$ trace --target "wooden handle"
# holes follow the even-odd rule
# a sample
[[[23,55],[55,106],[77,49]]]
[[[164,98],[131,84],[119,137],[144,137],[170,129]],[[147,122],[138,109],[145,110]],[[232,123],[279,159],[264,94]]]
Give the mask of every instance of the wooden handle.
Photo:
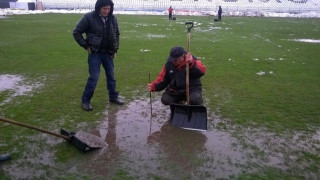
[[[189,63],[186,63],[186,97],[187,105],[190,105],[189,88]],[[191,30],[193,27],[194,23],[192,22],[186,22],[185,25],[187,29],[187,51],[189,54],[190,50],[190,42]]]
[[[0,117],[0,119],[1,121],[16,125],[24,127],[31,129],[32,129],[42,132],[52,135],[62,138],[68,141],[72,140],[71,139],[70,137],[53,132],[41,129],[31,125],[26,124],[13,120],[2,117]]]
[[[190,105],[189,88],[189,63],[186,63],[186,97],[187,105]]]
[[[189,88],[189,63],[186,63],[186,97],[187,105],[190,105]],[[190,52],[190,38],[191,34],[190,31],[188,31],[187,36],[187,52]]]

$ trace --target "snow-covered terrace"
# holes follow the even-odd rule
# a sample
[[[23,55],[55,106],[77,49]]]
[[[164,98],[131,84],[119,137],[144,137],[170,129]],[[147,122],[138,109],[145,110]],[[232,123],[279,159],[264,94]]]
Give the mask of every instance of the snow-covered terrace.
[[[130,11],[134,10],[157,11],[166,11],[170,5],[176,10],[201,11],[216,11],[220,4],[225,12],[234,11],[248,12],[255,11],[282,12],[299,12],[320,11],[320,4],[319,0],[114,0],[115,6],[115,10],[119,10],[122,11],[126,10]],[[49,9],[94,9],[95,0],[59,0],[61,1],[53,0],[41,0],[44,8]]]

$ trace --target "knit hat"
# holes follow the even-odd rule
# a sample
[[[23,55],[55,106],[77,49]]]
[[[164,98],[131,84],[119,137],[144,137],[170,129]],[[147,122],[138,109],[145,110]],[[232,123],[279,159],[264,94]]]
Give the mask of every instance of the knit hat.
[[[109,15],[112,15],[113,14],[113,10],[114,4],[112,1],[113,0],[97,0],[95,6],[95,10],[98,14],[99,13],[101,8],[105,6],[110,5],[111,7]]]
[[[172,63],[178,58],[184,55],[185,53],[186,55],[186,52],[183,47],[177,46],[178,47],[173,47],[170,52],[170,54],[167,60],[167,61]]]

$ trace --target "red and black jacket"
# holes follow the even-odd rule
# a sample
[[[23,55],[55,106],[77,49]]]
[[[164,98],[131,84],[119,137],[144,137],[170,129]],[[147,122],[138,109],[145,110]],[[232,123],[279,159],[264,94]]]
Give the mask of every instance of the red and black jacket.
[[[159,91],[163,90],[167,87],[166,91],[175,94],[185,93],[186,91],[186,64],[185,62],[181,65],[177,67],[174,64],[170,62],[166,62],[166,63],[162,70],[156,79],[152,83],[152,91]],[[194,91],[198,91],[201,92],[202,90],[202,86],[200,78],[206,73],[206,68],[202,63],[200,60],[193,56],[193,60],[191,64],[190,66],[189,64],[189,86],[190,92]]]

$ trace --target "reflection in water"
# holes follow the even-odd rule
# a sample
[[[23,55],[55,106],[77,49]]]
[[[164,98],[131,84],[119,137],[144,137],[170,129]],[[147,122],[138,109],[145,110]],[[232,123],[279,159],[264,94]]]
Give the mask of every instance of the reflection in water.
[[[104,141],[108,144],[107,148],[104,148],[99,151],[98,150],[96,154],[93,154],[93,157],[89,159],[89,160],[86,164],[86,169],[87,169],[89,173],[100,175],[104,175],[105,176],[109,174],[110,169],[115,162],[117,162],[118,159],[120,155],[120,149],[116,142],[117,139],[116,130],[117,121],[116,114],[119,108],[115,107],[110,107],[108,112],[106,112],[106,116],[104,120],[105,121],[102,121],[99,128],[94,131],[95,134],[99,134]]]
[[[118,106],[108,105],[105,118],[100,123],[94,133],[104,139],[108,145],[106,149],[91,153],[89,159],[82,166],[82,170],[93,175],[105,177],[111,179],[115,174],[121,170],[128,172],[132,177],[140,177],[137,179],[148,179],[158,177],[173,179],[193,178],[205,178],[212,177],[217,178],[226,177],[226,173],[233,175],[239,172],[236,162],[240,162],[242,154],[241,152],[236,152],[232,146],[235,141],[229,134],[217,131],[213,126],[213,117],[208,117],[208,132],[191,131],[171,126],[168,122],[170,115],[170,108],[161,104],[159,96],[152,103],[153,109],[152,118],[151,120],[150,103],[148,99],[135,100],[124,106]]]
[[[160,130],[153,133],[148,137],[148,143],[157,143],[160,147],[162,149],[163,153],[167,155],[168,160],[167,162],[173,161],[173,162],[183,166],[186,171],[190,171],[194,169],[198,165],[196,160],[198,159],[198,155],[205,150],[204,146],[207,139],[204,135],[199,132],[195,131],[186,130],[172,126],[168,123],[165,123]]]

